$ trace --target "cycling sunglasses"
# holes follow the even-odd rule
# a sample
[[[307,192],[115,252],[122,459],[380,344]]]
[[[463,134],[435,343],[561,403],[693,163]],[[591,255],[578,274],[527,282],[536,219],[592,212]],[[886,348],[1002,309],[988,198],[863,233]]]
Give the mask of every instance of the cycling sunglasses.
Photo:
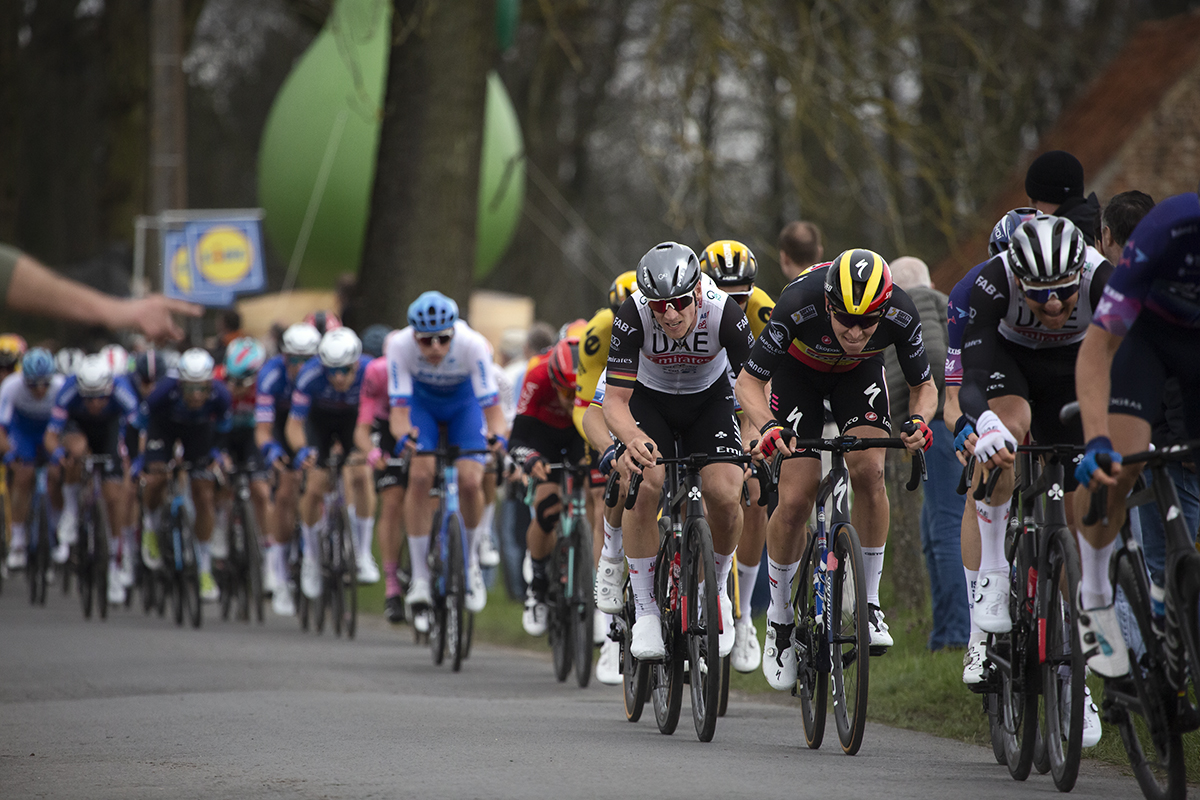
[[[1049,302],[1052,297],[1056,297],[1060,302],[1064,302],[1074,296],[1080,290],[1080,281],[1077,277],[1072,283],[1045,287],[1026,284],[1023,280],[1020,284],[1025,297],[1034,302],[1041,304]]]
[[[290,354],[286,356],[287,365],[292,366],[300,366],[304,364],[309,360],[309,356],[299,355],[292,355]]]
[[[31,390],[45,390],[49,388],[50,384],[50,380],[38,380],[34,381],[26,381],[26,386]]]
[[[694,302],[694,296],[691,293],[677,297],[658,300],[649,300],[648,303],[653,312],[660,314],[666,314],[669,307],[673,307],[677,312],[681,312],[688,307]]]
[[[416,335],[416,339],[419,345],[424,346],[431,346],[436,341],[437,344],[445,346],[452,340],[454,334],[430,334],[428,335]]]
[[[883,315],[881,312],[859,315],[855,315],[842,311],[831,310],[832,316],[842,325],[847,328],[852,328],[857,326],[864,330],[873,327],[878,324]]]
[[[351,374],[356,369],[357,365],[351,365],[336,367],[326,367],[324,371],[331,376],[345,376]]]
[[[207,382],[201,383],[180,383],[181,390],[184,394],[191,395],[207,395],[211,390],[211,384]]]
[[[740,305],[746,304],[753,293],[753,290],[748,290],[746,291],[734,292],[726,291],[727,295],[732,298]]]

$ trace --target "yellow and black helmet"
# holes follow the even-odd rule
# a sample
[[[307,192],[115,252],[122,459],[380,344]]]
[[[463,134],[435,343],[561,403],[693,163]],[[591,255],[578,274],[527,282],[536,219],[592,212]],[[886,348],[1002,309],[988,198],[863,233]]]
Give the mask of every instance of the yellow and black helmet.
[[[756,258],[747,246],[735,240],[719,240],[709,245],[700,256],[700,264],[702,271],[712,279],[719,287],[748,284],[754,284],[758,270]]]
[[[879,254],[866,249],[852,249],[842,253],[829,264],[824,283],[826,295],[834,309],[854,315],[863,315],[876,311],[886,304],[894,290],[889,266]]]
[[[608,293],[609,306],[614,313],[636,288],[636,271],[631,270],[623,273],[616,277],[610,286]]]

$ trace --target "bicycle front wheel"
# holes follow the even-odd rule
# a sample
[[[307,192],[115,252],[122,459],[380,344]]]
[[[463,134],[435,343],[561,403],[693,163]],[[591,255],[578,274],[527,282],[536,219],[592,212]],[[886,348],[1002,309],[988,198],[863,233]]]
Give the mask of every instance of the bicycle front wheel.
[[[865,728],[868,697],[869,660],[869,625],[867,617],[866,583],[861,546],[855,529],[849,524],[835,526],[832,551],[837,564],[829,564],[827,578],[831,583],[831,612],[829,616],[833,630],[831,652],[833,709],[842,749],[848,755],[855,755],[861,746]]]
[[[714,734],[719,709],[722,668],[719,646],[720,613],[711,532],[705,519],[692,520],[685,532],[685,555],[684,595],[688,600],[686,611],[687,633],[687,654],[690,667],[690,688],[693,720],[699,741],[710,742]]]
[[[649,664],[637,660],[630,654],[632,624],[635,619],[635,608],[632,591],[627,579],[625,585],[625,601],[622,614],[623,620],[620,648],[620,660],[623,679],[624,699],[624,710],[628,722],[636,722],[640,719],[648,693],[650,678]]]
[[[460,672],[464,655],[465,599],[467,584],[465,558],[465,547],[461,524],[457,515],[452,515],[447,526],[448,554],[448,563],[446,609],[446,639],[453,672]]]
[[[573,518],[571,534],[574,555],[572,597],[573,635],[574,650],[573,658],[576,681],[580,688],[587,688],[591,678],[594,649],[594,624],[595,610],[593,584],[595,579],[591,544],[591,529],[585,517]]]
[[[670,735],[676,730],[680,714],[682,700],[685,656],[678,644],[681,638],[678,609],[679,577],[675,573],[678,568],[677,560],[680,556],[677,539],[669,534],[660,548],[655,584],[655,595],[660,609],[661,619],[666,621],[666,632],[664,638],[666,645],[665,661],[653,663],[651,670],[651,698],[656,721],[661,734]]]
[[[344,536],[342,544],[343,552],[342,558],[343,570],[344,600],[343,606],[344,622],[347,638],[352,639],[356,636],[357,624],[357,559],[354,547],[354,536]]]
[[[1059,791],[1069,792],[1076,782],[1081,754],[1086,670],[1078,635],[1073,598],[1077,595],[1080,578],[1080,564],[1074,541],[1067,529],[1059,527],[1050,532],[1046,541],[1045,568],[1039,573],[1039,583],[1045,582],[1048,601],[1045,618],[1038,622],[1044,626],[1045,655],[1042,664],[1043,712],[1042,729],[1051,774]]]
[[[96,603],[98,615],[102,620],[107,618],[108,608],[108,569],[109,555],[108,536],[101,517],[98,503],[93,509],[92,533],[94,558],[93,565],[94,576],[93,581],[96,594]]]
[[[549,615],[547,629],[548,642],[551,648],[554,676],[558,682],[564,682],[571,671],[573,650],[571,607],[566,592],[568,580],[568,564],[570,544],[567,538],[560,532],[553,547],[549,566],[550,574],[550,584],[547,594],[547,600]]]
[[[796,592],[794,600],[794,635],[797,658],[797,685],[794,690],[800,696],[805,742],[810,749],[818,749],[822,743],[826,720],[829,670],[828,661],[828,646],[818,596],[819,584],[816,580],[819,556],[813,540],[814,534],[809,531],[810,540],[796,577]],[[781,643],[779,647],[793,646],[790,643]]]

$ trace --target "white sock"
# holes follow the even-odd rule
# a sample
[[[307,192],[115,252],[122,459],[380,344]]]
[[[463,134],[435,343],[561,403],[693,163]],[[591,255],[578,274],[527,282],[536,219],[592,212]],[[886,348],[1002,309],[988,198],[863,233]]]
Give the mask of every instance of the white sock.
[[[733,564],[733,553],[724,555],[714,552],[714,565],[716,569],[718,581],[718,595],[723,597],[727,596],[728,588],[728,580]]]
[[[279,544],[273,543],[267,546],[267,560],[269,568],[274,576],[278,586],[282,587],[286,587],[288,578],[286,562],[286,546]]]
[[[78,517],[78,502],[80,490],[80,484],[76,483],[67,483],[62,485],[62,489],[64,500],[64,510]]]
[[[777,563],[768,556],[768,575],[770,583],[770,603],[767,614],[768,621],[777,624],[791,624],[794,620],[794,612],[792,606],[792,582],[799,567],[799,561],[786,565]]]
[[[319,542],[317,534],[317,527],[314,525],[309,525],[302,522],[300,523],[302,543],[304,550],[304,556],[311,559],[317,559],[319,562]]]
[[[477,547],[481,547],[484,541],[491,543],[496,507],[495,503],[487,503],[484,507],[480,522],[479,529],[481,536],[476,543]]]
[[[420,580],[429,581],[428,554],[430,543],[430,536],[415,536],[409,535],[408,540],[411,574],[413,582]]]
[[[484,529],[480,525],[473,528],[468,529],[468,538],[467,561],[468,569],[478,565],[479,557],[478,541],[482,534]]]
[[[869,605],[879,606],[879,586],[884,564],[885,547],[862,547],[864,566],[866,577],[867,599]]]
[[[974,596],[977,589],[978,577],[979,571],[970,569],[964,566],[964,572],[968,596],[968,606],[971,621],[970,626],[971,635],[980,634],[985,633],[977,625],[973,616]]]
[[[374,516],[367,517],[356,517],[357,527],[356,552],[362,554],[370,554],[372,547],[375,522]]]
[[[755,588],[759,570],[759,565],[747,565],[738,561],[738,587],[740,618],[748,622],[751,618],[751,599]]]
[[[978,573],[985,573],[999,571],[1007,572],[1009,566],[1005,554],[1005,538],[1010,509],[1009,505],[997,506],[990,506],[976,500],[976,514],[978,519],[981,544],[981,558]]]
[[[128,564],[128,569],[132,569],[134,562],[131,560],[137,551],[135,528],[132,524],[122,528],[121,532],[122,540],[122,553],[123,563]]]
[[[229,512],[227,508],[218,508],[216,512],[210,545],[212,557],[223,559],[228,556],[228,522]]]
[[[212,557],[209,542],[197,542],[197,552],[198,568],[201,573],[211,573],[211,563]]]
[[[619,560],[624,557],[622,528],[612,526],[607,519],[603,519],[604,533],[604,541],[602,551],[602,556],[611,560]]]
[[[27,547],[26,528],[26,524],[13,522],[11,533],[10,550],[22,549]]]
[[[660,611],[654,601],[653,595],[656,557],[646,558],[628,558],[630,583],[635,597],[636,617],[640,618],[647,615],[660,617]]]
[[[1080,591],[1083,607],[1087,609],[1095,609],[1112,605],[1114,594],[1108,571],[1109,562],[1115,546],[1115,539],[1104,547],[1095,548],[1082,536],[1078,536],[1081,560],[1082,576]]]

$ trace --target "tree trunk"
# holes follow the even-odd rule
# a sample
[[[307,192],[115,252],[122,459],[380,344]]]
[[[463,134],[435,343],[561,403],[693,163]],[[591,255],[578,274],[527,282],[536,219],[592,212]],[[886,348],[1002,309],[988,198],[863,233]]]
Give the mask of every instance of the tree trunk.
[[[885,481],[890,490],[890,529],[888,539],[888,570],[893,586],[896,603],[907,610],[923,609],[928,595],[928,578],[923,559],[920,526],[920,519],[923,502],[923,489],[911,492],[905,488],[910,475],[912,457],[906,452],[888,449],[885,465]]]
[[[486,76],[495,52],[493,2],[454,4],[429,0],[393,0],[392,37],[376,171],[358,290],[361,320],[403,326],[408,305],[421,291],[436,289],[456,299],[465,315],[473,277],[480,156],[486,94]]]

